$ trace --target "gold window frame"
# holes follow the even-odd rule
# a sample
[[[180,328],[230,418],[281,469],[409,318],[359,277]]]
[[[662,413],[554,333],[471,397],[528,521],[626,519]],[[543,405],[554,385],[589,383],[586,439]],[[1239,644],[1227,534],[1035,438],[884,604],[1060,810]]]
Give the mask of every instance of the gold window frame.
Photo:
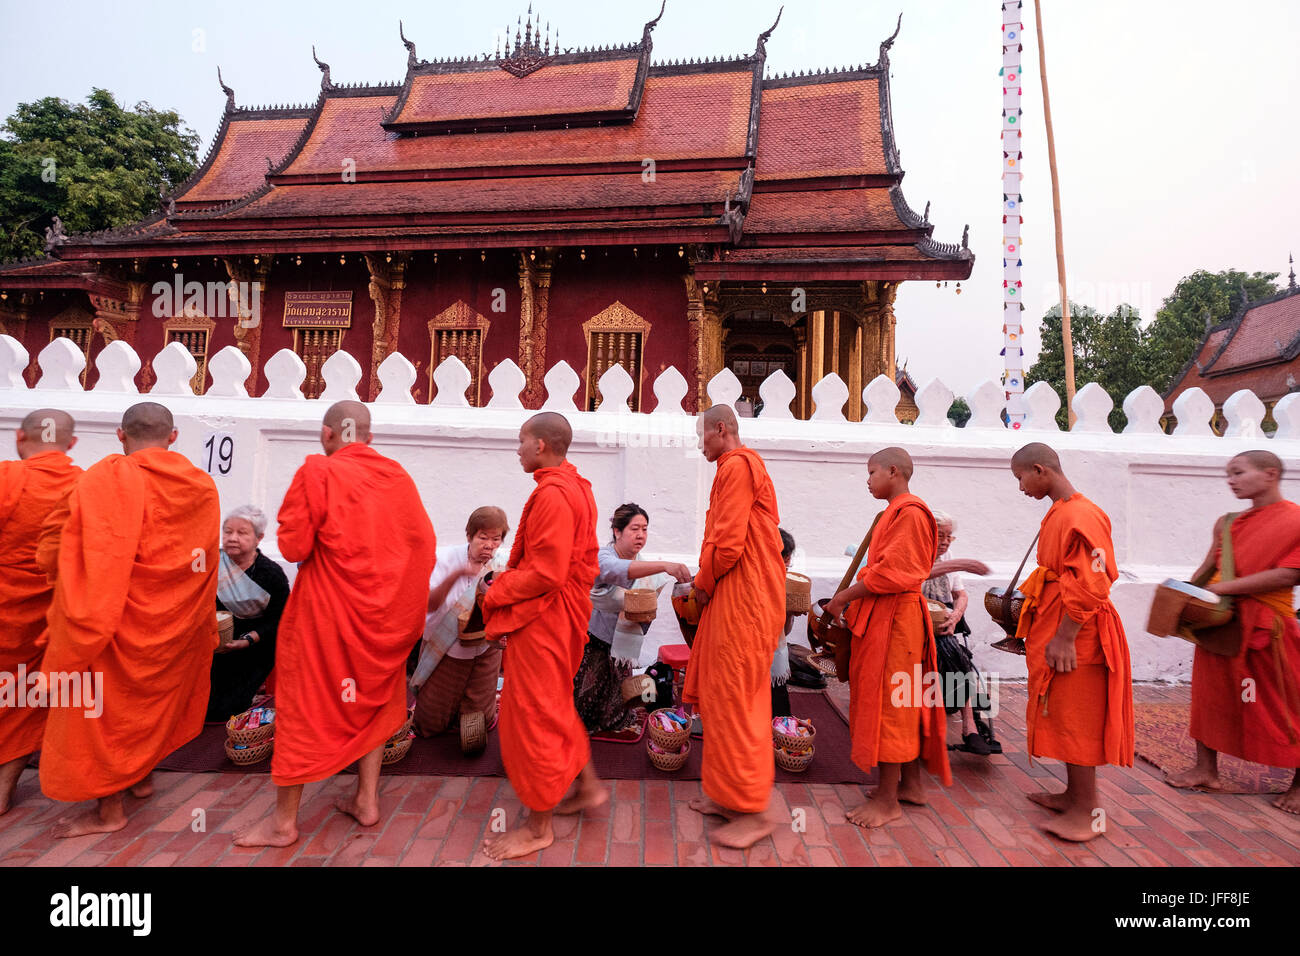
[[[483,347],[491,324],[490,320],[463,300],[458,300],[431,319],[427,324],[430,341],[430,355],[428,371],[428,403],[434,400],[434,373],[439,363],[438,354],[438,333],[443,332],[478,332],[478,343],[476,360],[469,370],[471,374],[470,401],[474,407],[481,407],[481,388],[483,377]]]
[[[204,354],[200,357],[187,347],[187,351],[195,358],[197,369],[190,381],[192,391],[197,395],[202,395],[206,389],[207,364],[211,354],[212,334],[216,326],[216,322],[201,312],[188,308],[182,315],[165,320],[163,324],[163,348],[170,344],[173,332],[203,332]]]
[[[640,335],[640,352],[637,359],[641,366],[634,372],[625,368],[634,382],[634,400],[633,411],[639,411],[642,406],[642,385],[644,377],[644,360],[652,324],[618,300],[610,306],[582,324],[587,350],[587,356],[583,374],[584,390],[583,409],[589,409],[599,385],[593,379],[593,364],[595,357],[593,347],[593,336],[597,334],[620,333],[635,333]]]

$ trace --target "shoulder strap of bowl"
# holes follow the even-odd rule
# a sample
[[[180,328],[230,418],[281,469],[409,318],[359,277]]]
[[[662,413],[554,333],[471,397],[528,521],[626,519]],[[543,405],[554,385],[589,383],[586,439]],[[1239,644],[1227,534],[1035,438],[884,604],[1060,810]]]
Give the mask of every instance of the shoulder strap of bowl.
[[[1033,539],[1003,596],[1003,620],[1009,622],[1011,618],[1011,609],[1012,597],[1029,556],[1033,553],[1041,533],[1041,529]]]
[[[883,509],[875,517],[859,547],[852,562],[835,593],[842,591],[852,583],[866,555],[874,531],[884,513]]]

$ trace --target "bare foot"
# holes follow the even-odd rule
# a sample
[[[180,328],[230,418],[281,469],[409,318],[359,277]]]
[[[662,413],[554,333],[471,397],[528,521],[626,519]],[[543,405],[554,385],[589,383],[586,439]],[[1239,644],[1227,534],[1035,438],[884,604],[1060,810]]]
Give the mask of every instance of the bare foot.
[[[1047,791],[1026,794],[1029,800],[1054,812],[1063,813],[1069,809],[1071,801],[1067,792],[1056,793]]]
[[[711,835],[711,840],[723,846],[738,849],[746,849],[770,835],[776,826],[767,813],[737,814],[730,818],[728,823],[720,828]]]
[[[1216,771],[1200,765],[1196,765],[1187,771],[1177,774],[1165,774],[1165,782],[1176,788],[1218,791],[1222,789],[1222,785]]]
[[[897,800],[887,804],[877,801],[874,797],[862,805],[846,812],[845,816],[847,821],[863,828],[877,828],[902,817],[902,809]]]
[[[363,827],[373,826],[379,822],[380,816],[378,803],[364,802],[357,797],[341,798],[334,803],[338,810],[351,816]]]
[[[515,859],[525,857],[541,851],[552,844],[554,840],[553,830],[548,826],[543,834],[537,835],[532,832],[525,826],[484,841],[483,850],[486,855],[495,860]]]
[[[905,784],[900,784],[897,796],[898,802],[921,806],[927,805],[928,799],[923,783],[918,783],[914,786],[910,786]]]
[[[731,810],[722,806],[707,796],[700,796],[689,801],[688,806],[701,814],[721,816],[730,821],[734,820],[741,815],[736,811]]]
[[[1062,813],[1059,817],[1052,818],[1041,826],[1044,831],[1071,842],[1087,842],[1101,835],[1102,830],[1094,826],[1094,817],[1086,811],[1071,811]]]
[[[609,789],[603,785],[585,786],[580,783],[573,794],[563,799],[553,812],[560,815],[576,814],[586,810],[594,809],[609,801]]]
[[[131,796],[142,799],[152,796],[154,792],[154,787],[152,779],[152,773],[129,789]]]
[[[24,756],[0,765],[0,815],[6,814],[13,804],[13,797],[22,773],[27,764],[28,756]]]
[[[299,836],[296,826],[292,824],[287,828],[279,828],[273,816],[268,817],[239,831],[233,838],[234,845],[245,847],[286,847],[295,843]]]
[[[115,812],[109,810],[101,817],[101,808],[93,808],[73,817],[60,819],[51,830],[52,836],[57,839],[72,838],[91,834],[115,832],[124,828],[127,824],[127,818],[120,808]]]
[[[1272,801],[1273,806],[1285,812],[1300,815],[1300,787],[1294,787],[1285,793],[1279,796],[1276,800]]]

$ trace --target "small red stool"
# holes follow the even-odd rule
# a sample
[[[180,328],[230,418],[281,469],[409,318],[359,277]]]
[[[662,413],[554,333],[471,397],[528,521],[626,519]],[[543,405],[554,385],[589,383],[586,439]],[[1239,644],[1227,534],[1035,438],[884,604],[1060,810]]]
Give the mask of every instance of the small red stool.
[[[681,702],[687,665],[690,659],[691,649],[684,642],[682,644],[666,644],[661,646],[658,653],[658,660],[672,668],[673,672],[673,689],[676,700]]]

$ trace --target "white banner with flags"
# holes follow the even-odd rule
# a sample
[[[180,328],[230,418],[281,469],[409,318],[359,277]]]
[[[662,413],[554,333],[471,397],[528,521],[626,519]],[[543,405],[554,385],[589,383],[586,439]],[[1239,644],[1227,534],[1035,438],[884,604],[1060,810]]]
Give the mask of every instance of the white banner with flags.
[[[1022,338],[1023,286],[1021,278],[1022,257],[1021,252],[1022,217],[1021,212],[1022,150],[1021,69],[1022,39],[1021,0],[1008,0],[1002,3],[1003,68],[999,71],[1002,82],[1003,226],[1004,346],[1001,353],[1004,359],[1003,385],[1007,399],[1008,425],[1014,429],[1021,428],[1026,416],[1023,400],[1024,380]]]

